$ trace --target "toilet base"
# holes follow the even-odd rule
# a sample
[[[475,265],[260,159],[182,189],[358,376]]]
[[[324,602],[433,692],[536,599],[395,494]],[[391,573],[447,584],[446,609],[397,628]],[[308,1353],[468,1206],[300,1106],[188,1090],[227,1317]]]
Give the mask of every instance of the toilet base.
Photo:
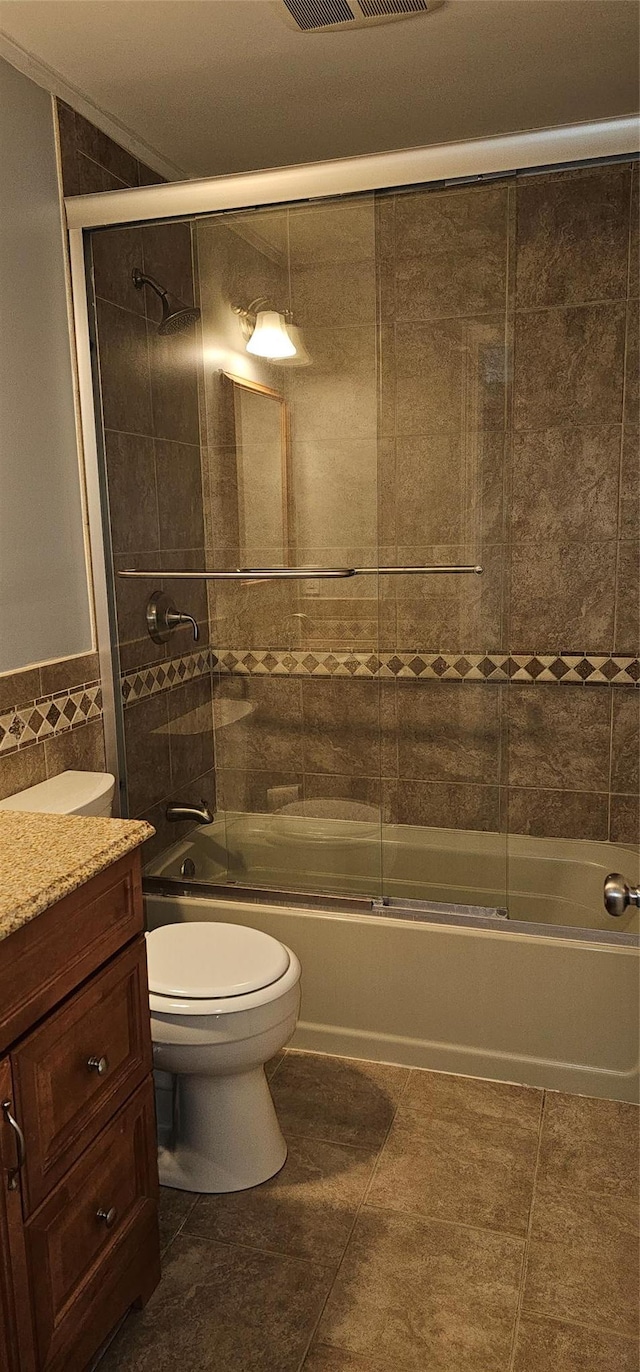
[[[236,1075],[224,1076],[176,1075],[175,1142],[173,1148],[159,1148],[159,1176],[162,1186],[193,1192],[224,1193],[248,1189],[267,1180],[281,1169],[287,1157],[287,1147],[279,1126],[264,1070],[260,1067]]]

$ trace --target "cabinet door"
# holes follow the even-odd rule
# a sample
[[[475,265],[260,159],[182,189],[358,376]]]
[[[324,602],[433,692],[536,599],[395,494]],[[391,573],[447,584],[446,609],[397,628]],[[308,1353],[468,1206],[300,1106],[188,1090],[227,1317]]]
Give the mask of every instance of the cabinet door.
[[[48,1372],[80,1372],[134,1300],[149,1295],[159,1279],[156,1140],[153,1083],[150,1076],[26,1223],[26,1239],[29,1265],[33,1280],[34,1319],[38,1349],[38,1366]]]
[[[38,915],[37,937],[30,922],[0,941],[0,1054],[18,1040],[88,977],[145,928],[139,857],[139,852],[127,855]]]
[[[24,1215],[30,1215],[137,1087],[151,1074],[152,1060],[145,943],[143,938],[133,943],[27,1036],[10,1055],[16,1096],[29,1147],[22,1179]]]
[[[9,1060],[0,1059],[0,1372],[34,1372],[35,1363],[22,1214],[20,1176],[17,1170],[18,1157],[17,1136],[7,1116],[15,1114]]]

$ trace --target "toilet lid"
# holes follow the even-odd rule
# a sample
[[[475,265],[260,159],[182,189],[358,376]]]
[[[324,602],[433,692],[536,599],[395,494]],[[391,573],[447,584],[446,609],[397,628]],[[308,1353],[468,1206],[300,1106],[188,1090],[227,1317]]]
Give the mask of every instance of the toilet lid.
[[[149,991],[165,996],[182,996],[188,999],[208,999],[238,996],[262,989],[272,984],[286,973],[290,961],[288,952],[275,938],[254,929],[226,923],[189,922],[164,926],[147,933],[147,947]]]

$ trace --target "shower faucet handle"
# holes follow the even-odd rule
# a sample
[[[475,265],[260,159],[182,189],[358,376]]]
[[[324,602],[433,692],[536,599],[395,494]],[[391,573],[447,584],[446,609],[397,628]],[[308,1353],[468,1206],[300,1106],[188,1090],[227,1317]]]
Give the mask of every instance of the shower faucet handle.
[[[172,632],[185,624],[190,624],[192,628],[194,641],[198,642],[200,635],[199,627],[195,618],[190,614],[178,611],[172,599],[163,591],[153,592],[147,604],[146,611],[146,619],[148,632],[153,641],[159,644],[167,642]]]

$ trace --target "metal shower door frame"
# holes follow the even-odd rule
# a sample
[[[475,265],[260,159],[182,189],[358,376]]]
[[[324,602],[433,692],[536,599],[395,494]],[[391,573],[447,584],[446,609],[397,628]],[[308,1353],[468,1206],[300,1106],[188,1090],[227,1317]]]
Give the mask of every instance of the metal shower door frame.
[[[509,174],[637,155],[640,150],[640,122],[629,117],[330,161],[66,198],[65,205],[68,226],[77,377],[96,631],[101,670],[107,768],[116,776],[116,796],[125,782],[117,722],[117,664],[111,639],[105,528],[105,512],[98,445],[98,421],[91,352],[89,297],[85,251],[86,235],[95,228],[195,217],[228,210],[259,208],[285,202],[301,202],[405,186],[467,181],[471,183]]]

